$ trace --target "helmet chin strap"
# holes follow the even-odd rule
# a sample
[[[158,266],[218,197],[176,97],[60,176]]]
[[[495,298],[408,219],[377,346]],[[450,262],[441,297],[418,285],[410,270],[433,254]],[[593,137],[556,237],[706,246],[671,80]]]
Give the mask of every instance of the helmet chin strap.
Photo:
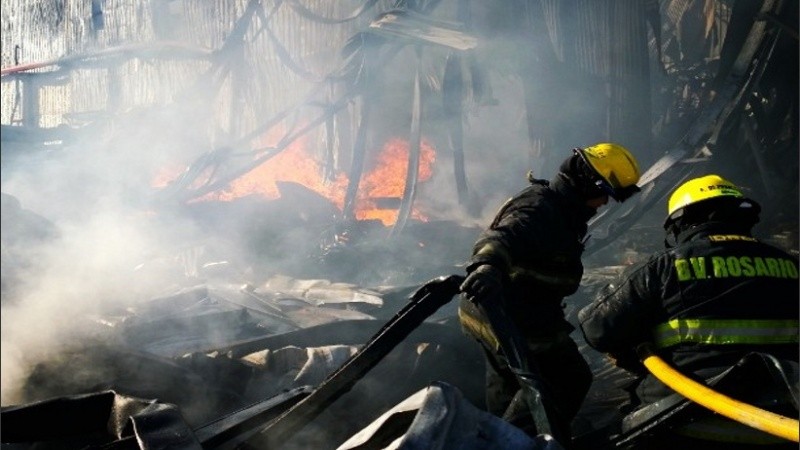
[[[621,188],[613,188],[608,185],[609,194],[613,199],[619,203],[622,203],[636,193],[640,191],[640,189],[636,184],[629,186]]]
[[[670,249],[676,246],[677,244],[677,240],[674,234],[668,232],[664,239],[664,245],[666,249]],[[670,244],[669,239],[671,235],[672,237],[674,242]]]
[[[687,229],[682,223],[683,215],[683,211],[679,214],[675,214],[667,219],[664,225],[666,236],[665,234],[664,242],[665,248],[669,249],[675,247],[678,242],[678,236]],[[671,237],[672,242],[669,241]]]

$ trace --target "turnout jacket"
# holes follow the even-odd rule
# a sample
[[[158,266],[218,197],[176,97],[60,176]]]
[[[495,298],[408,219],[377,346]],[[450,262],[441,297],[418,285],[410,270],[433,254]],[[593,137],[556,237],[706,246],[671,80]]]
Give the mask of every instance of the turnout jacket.
[[[642,342],[654,342],[660,356],[683,372],[701,379],[712,377],[735,363],[748,352],[766,352],[780,358],[798,361],[798,258],[721,223],[708,223],[685,231],[677,236],[677,246],[655,254],[624,272],[616,283],[607,286],[593,302],[578,313],[581,331],[589,345],[616,358],[619,366],[644,375],[645,371],[636,358],[635,347]],[[640,395],[648,391],[657,397],[671,392],[650,374],[637,389]],[[642,398],[646,403],[658,398]]]
[[[584,248],[583,241],[587,228],[586,222],[596,210],[585,206],[585,202],[574,189],[563,180],[561,173],[551,182],[540,180],[532,180],[531,185],[507,201],[500,209],[490,226],[480,235],[474,246],[467,272],[483,264],[490,264],[504,272],[504,300],[506,311],[525,336],[550,336],[557,332],[570,331],[574,329],[564,318],[562,299],[577,290],[583,273],[583,266],[580,259]]]

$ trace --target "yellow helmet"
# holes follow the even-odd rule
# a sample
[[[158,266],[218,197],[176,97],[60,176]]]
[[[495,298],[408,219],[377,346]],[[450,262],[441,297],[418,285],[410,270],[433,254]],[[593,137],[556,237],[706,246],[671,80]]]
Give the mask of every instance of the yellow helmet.
[[[668,217],[670,217],[677,211],[687,206],[703,201],[720,197],[731,197],[744,199],[744,196],[739,189],[735,185],[719,176],[712,174],[690,180],[684,183],[675,190],[668,200]]]
[[[640,171],[637,161],[629,151],[621,145],[610,143],[599,143],[589,147],[575,150],[590,167],[598,178],[598,185],[613,198],[618,201],[623,201],[639,189],[636,185],[640,178]]]

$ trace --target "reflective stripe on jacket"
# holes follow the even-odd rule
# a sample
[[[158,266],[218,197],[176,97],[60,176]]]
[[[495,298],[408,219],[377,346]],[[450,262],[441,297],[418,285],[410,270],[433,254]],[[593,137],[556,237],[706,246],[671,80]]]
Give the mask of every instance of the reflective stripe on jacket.
[[[720,345],[735,344],[783,344],[800,342],[797,335],[800,331],[798,320],[729,320],[707,319],[687,319],[674,319],[656,326],[654,333],[654,342],[659,349],[669,347],[679,344],[690,343]]]
[[[759,241],[727,224],[710,223],[694,227],[679,235],[676,246],[651,255],[648,259],[628,268],[621,276],[601,291],[595,300],[578,313],[581,330],[588,344],[598,351],[611,354],[621,366],[633,371],[642,370],[634,349],[642,342],[654,342],[659,348],[660,355],[679,370],[703,378],[715,375],[738,361],[746,352],[764,352],[783,359],[797,361],[799,308],[797,298],[797,257],[779,248]],[[660,391],[655,381],[649,386],[646,379],[639,387]]]

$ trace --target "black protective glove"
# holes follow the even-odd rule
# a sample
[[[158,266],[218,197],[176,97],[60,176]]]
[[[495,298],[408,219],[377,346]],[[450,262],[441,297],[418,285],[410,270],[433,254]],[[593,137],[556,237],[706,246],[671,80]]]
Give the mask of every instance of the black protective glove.
[[[502,291],[502,283],[503,277],[501,271],[492,265],[486,264],[482,264],[468,274],[465,280],[460,286],[461,292],[465,294],[467,300],[478,304],[488,299],[492,299],[500,295]]]

